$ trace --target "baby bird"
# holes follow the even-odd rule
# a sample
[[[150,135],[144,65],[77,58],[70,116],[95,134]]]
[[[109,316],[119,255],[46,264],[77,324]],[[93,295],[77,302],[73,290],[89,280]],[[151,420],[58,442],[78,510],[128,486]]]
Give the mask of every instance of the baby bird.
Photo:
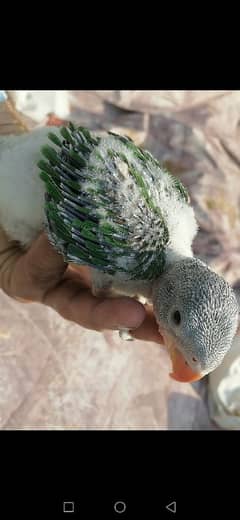
[[[235,293],[226,281],[193,255],[192,243],[197,231],[197,225],[187,192],[179,180],[166,171],[149,152],[136,146],[131,139],[111,133],[100,137],[92,134],[85,128],[76,128],[70,123],[69,128],[39,128],[28,134],[0,138],[0,221],[10,238],[17,240],[28,247],[41,229],[46,229],[50,241],[68,263],[87,265],[91,268],[93,294],[129,295],[152,304],[159,331],[169,349],[173,367],[171,377],[179,381],[188,382],[198,380],[219,366],[232,344],[239,323],[239,306]],[[49,137],[52,145],[47,144]]]

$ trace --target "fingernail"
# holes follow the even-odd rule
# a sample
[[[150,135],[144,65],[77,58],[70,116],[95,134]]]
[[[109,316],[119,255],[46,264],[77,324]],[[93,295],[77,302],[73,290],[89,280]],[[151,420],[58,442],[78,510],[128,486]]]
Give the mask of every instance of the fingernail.
[[[135,339],[131,336],[130,331],[128,328],[119,328],[119,335],[122,340],[127,341],[132,341]]]

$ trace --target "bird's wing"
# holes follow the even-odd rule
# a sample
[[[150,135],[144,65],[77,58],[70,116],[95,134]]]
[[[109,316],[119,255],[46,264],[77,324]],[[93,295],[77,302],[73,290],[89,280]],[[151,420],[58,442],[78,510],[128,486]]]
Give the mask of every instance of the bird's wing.
[[[168,174],[150,153],[137,147],[129,138],[112,134],[101,138],[93,136],[84,128],[75,129],[71,123],[69,129],[61,129],[62,139],[52,134],[50,138],[58,148],[58,152],[47,146],[42,149],[46,160],[40,161],[41,176],[46,186],[46,197],[45,208],[49,238],[64,256],[67,262],[88,265],[110,274],[118,272],[126,272],[130,279],[155,279],[164,268],[165,250],[169,241],[169,231],[161,206],[161,199],[170,200],[173,195],[186,202],[188,195],[179,181]]]

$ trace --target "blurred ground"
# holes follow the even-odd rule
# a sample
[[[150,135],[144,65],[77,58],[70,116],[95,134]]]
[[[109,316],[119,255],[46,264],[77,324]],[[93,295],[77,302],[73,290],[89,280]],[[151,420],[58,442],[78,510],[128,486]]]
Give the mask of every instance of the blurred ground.
[[[209,417],[207,403],[207,379],[193,385],[177,383],[168,377],[169,361],[167,355],[158,345],[137,341],[126,343],[120,340],[117,333],[102,334],[85,330],[60,318],[54,311],[36,304],[24,305],[10,299],[0,291],[0,428],[85,428],[216,429]],[[172,173],[179,176],[188,188],[197,214],[200,230],[194,245],[195,254],[211,265],[231,283],[239,283],[240,273],[240,91],[169,91],[76,91],[72,93],[70,118],[95,130],[113,130],[130,135],[138,144],[143,144],[167,166]]]

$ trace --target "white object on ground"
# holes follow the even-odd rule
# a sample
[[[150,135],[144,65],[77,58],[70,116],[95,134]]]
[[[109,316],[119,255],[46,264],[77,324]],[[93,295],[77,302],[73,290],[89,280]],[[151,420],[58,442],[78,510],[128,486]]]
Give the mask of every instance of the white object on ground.
[[[233,342],[233,345],[230,351],[226,356],[222,364],[213,372],[209,376],[209,406],[211,419],[219,426],[224,429],[240,429],[240,336],[236,335]]]
[[[64,119],[68,117],[70,113],[70,92],[68,91],[22,91],[10,91],[13,100],[17,111],[22,112],[26,116],[27,116],[37,123],[41,123],[48,114],[53,113],[58,117]]]

